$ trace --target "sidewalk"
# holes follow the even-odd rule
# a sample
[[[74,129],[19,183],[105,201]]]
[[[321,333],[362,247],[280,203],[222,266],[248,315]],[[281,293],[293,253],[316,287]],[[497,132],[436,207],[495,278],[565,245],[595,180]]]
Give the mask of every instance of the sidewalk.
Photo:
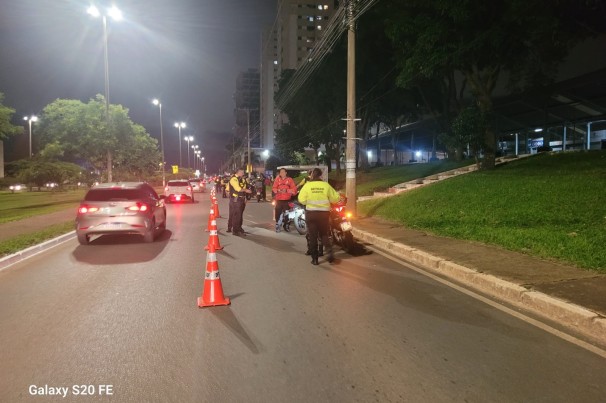
[[[528,310],[580,333],[597,343],[606,346],[606,275],[536,258],[520,253],[478,243],[429,235],[423,232],[404,228],[398,225],[378,218],[370,217],[354,221],[354,234],[357,239],[398,257],[421,265],[435,273],[502,300],[522,309]]]

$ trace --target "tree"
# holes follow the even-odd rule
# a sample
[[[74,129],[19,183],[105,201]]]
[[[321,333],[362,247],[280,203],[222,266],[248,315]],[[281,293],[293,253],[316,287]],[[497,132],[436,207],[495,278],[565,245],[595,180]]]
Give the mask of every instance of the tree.
[[[116,165],[122,173],[127,172],[136,176],[153,173],[156,169],[161,158],[157,148],[157,142],[148,135],[142,126],[134,124],[128,116],[128,110],[120,105],[110,105],[109,110],[110,114],[111,130],[107,131],[107,121],[103,96],[98,95],[96,99],[91,99],[87,104],[77,100],[66,100],[58,99],[44,108],[38,130],[38,140],[43,147],[49,144],[56,144],[66,161],[83,162],[97,170],[102,170],[104,166],[109,170],[106,164],[109,156],[112,165]]]
[[[35,185],[39,188],[43,187],[48,183],[55,183],[61,186],[67,182],[73,182],[78,181],[82,171],[81,167],[75,164],[58,161],[52,161],[39,158],[35,158],[24,162],[17,176],[21,182],[31,185]]]
[[[443,141],[449,145],[458,152],[468,145],[469,145],[471,152],[475,157],[477,162],[479,152],[482,146],[482,141],[483,131],[486,126],[485,117],[481,111],[476,107],[469,107],[464,109],[454,121],[452,127],[453,135],[445,137]],[[460,155],[457,160],[462,159]],[[453,144],[448,144],[450,142]]]
[[[3,105],[4,99],[4,94],[0,92],[0,141],[6,140],[9,137],[20,132],[20,126],[15,126],[10,123],[13,115],[15,113],[15,109]]]
[[[390,2],[387,31],[398,52],[399,84],[405,86],[419,78],[454,77],[454,73],[460,73],[469,86],[478,108],[486,118],[483,134],[484,169],[494,168],[496,145],[496,133],[491,124],[492,94],[501,73],[506,70],[518,88],[544,84],[552,79],[558,62],[562,60],[573,43],[604,28],[592,14],[599,13],[604,16],[605,7],[603,3],[588,0],[584,1],[563,0],[555,2],[551,0],[510,0],[476,1],[409,0]]]

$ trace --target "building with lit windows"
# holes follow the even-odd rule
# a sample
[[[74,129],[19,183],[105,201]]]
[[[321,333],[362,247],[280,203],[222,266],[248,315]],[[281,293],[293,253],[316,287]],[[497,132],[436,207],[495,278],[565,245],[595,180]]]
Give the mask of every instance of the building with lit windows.
[[[261,141],[262,147],[269,149],[274,147],[275,130],[287,121],[287,117],[274,108],[274,96],[278,88],[278,82],[282,71],[290,69],[297,69],[301,64],[306,62],[314,46],[323,34],[328,23],[339,3],[334,0],[279,0],[276,20],[273,26],[266,29],[262,34],[261,75],[261,90],[260,113]]]

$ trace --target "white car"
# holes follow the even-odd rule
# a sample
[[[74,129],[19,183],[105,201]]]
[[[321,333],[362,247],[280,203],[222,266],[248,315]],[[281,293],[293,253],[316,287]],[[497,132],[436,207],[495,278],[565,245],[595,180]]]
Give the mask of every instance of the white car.
[[[195,192],[199,192],[203,191],[201,189],[200,182],[197,180],[189,180],[190,186],[191,186],[193,191]]]
[[[192,187],[188,180],[182,179],[184,180],[170,180],[166,185],[164,193],[165,195],[165,200],[168,202],[177,202],[190,201],[194,204],[194,195]]]

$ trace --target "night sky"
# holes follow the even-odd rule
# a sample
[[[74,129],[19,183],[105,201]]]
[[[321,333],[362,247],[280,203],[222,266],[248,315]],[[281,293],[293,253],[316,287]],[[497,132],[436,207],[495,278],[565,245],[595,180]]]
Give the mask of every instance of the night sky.
[[[168,164],[178,163],[178,131],[173,125],[177,121],[185,121],[189,127],[182,130],[182,136],[193,135],[203,151],[210,169],[218,169],[219,161],[224,158],[224,145],[232,136],[235,82],[239,71],[260,67],[261,30],[275,20],[276,0],[117,0],[114,4],[122,11],[124,19],[118,23],[108,19],[110,102],[129,108],[132,121],[144,126],[152,136],[159,139],[159,109],[150,102],[156,96],[162,103],[165,151]],[[0,0],[0,91],[5,94],[4,104],[16,109],[15,124],[21,124],[22,116],[41,113],[44,106],[58,98],[88,100],[99,93],[104,94],[102,20],[88,15],[86,11],[91,2],[76,0]],[[95,2],[99,8],[108,2]]]

